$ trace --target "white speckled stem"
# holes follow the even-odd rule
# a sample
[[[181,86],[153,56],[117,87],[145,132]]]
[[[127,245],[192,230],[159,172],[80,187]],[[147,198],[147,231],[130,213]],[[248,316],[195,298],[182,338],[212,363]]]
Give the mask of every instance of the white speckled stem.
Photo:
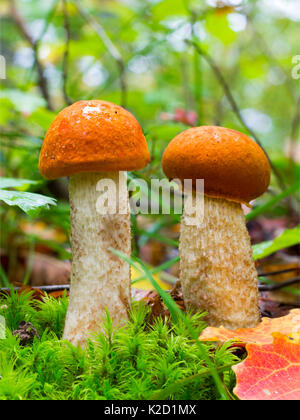
[[[249,235],[245,223],[245,218],[240,204],[221,199],[204,196],[204,221],[197,226],[188,226],[185,221],[186,215],[184,214],[181,221],[180,252],[181,259],[180,268],[184,299],[187,306],[197,310],[204,310],[208,312],[207,320],[209,325],[218,327],[222,325],[230,329],[253,327],[259,323],[257,274],[253,260]]]
[[[64,339],[68,340],[75,345],[79,344],[84,345],[89,334],[99,328],[99,323],[105,318],[105,308],[107,308],[115,324],[127,318],[127,313],[130,302],[130,266],[108,250],[111,248],[117,249],[129,257],[131,250],[130,225],[130,216],[127,189],[119,183],[119,172],[112,173],[81,173],[70,177],[69,189],[71,220],[71,236],[73,260],[72,265],[70,301],[65,324]],[[107,215],[99,214],[98,200],[100,195],[96,188],[99,181],[105,179],[112,180],[116,186],[116,192],[120,193],[120,197],[128,213]]]

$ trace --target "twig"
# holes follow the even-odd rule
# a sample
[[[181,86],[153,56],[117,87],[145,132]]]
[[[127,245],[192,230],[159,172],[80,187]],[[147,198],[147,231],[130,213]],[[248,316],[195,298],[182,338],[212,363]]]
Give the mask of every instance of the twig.
[[[80,14],[85,20],[95,31],[99,37],[102,41],[106,49],[111,56],[115,61],[118,67],[119,71],[120,80],[121,98],[121,105],[126,107],[127,99],[127,87],[125,73],[126,67],[122,55],[114,44],[109,37],[106,32],[102,25],[96,20],[88,13],[86,11],[80,4],[78,0],[73,0],[73,2],[76,6]]]
[[[183,91],[183,95],[185,99],[185,104],[186,110],[195,109],[195,102],[193,97],[191,94],[189,80],[189,75],[187,67],[186,57],[182,56],[180,59],[180,63],[181,75]]]
[[[43,29],[36,40],[35,39],[36,49],[36,53],[34,56],[34,58],[32,66],[30,70],[30,76],[34,70],[34,69],[36,66],[36,59],[38,56],[38,51],[42,40],[48,29],[50,21],[51,21],[55,13],[57,5],[59,1],[60,0],[54,0],[53,2],[53,6],[52,6],[50,11],[46,17],[45,20],[45,24],[43,27]]]
[[[258,287],[260,292],[261,291],[272,291],[287,287],[297,283],[300,282],[300,277],[296,277],[288,280],[287,281],[269,285],[260,284]],[[64,291],[64,290],[69,291],[70,289],[70,285],[68,284],[66,285],[55,285],[39,286],[31,287],[32,290],[40,290],[40,291],[49,293],[53,292]],[[7,292],[11,291],[11,287],[2,287],[1,289],[0,287],[0,292]],[[21,287],[13,287],[12,286],[13,290],[18,291],[24,289]]]
[[[195,49],[193,59],[193,82],[194,86],[193,93],[194,91],[193,100],[193,109],[197,110],[198,118],[198,124],[201,125],[201,122],[205,119],[203,114],[204,109],[202,105],[202,95],[203,97],[202,86],[203,82],[202,77],[201,59]],[[195,23],[198,21],[203,19],[206,13],[206,10],[203,11],[202,14],[198,14],[191,6],[189,0],[184,0],[183,3],[187,12],[189,15],[189,19],[191,30],[191,36],[194,37],[195,35]],[[188,85],[189,85],[188,78],[182,81]]]
[[[287,281],[269,285],[264,285],[260,284],[258,287],[260,292],[261,291],[272,291],[287,287],[297,283],[300,282],[300,277],[296,277],[288,280]]]
[[[250,27],[252,28],[252,32],[257,41],[257,45],[262,51],[264,56],[271,64],[279,69],[281,73],[286,79],[286,87],[290,95],[293,100],[295,99],[293,84],[291,82],[291,78],[288,72],[281,64],[276,58],[272,51],[266,42],[264,37],[261,34],[257,28],[252,17],[248,13],[247,18],[249,24],[250,22]]]
[[[64,19],[64,25],[66,37],[65,49],[63,57],[63,93],[66,104],[71,105],[73,102],[71,98],[69,96],[67,92],[68,67],[69,50],[69,46],[71,38],[70,29],[70,23],[69,16],[67,8],[67,0],[62,0]]]
[[[47,81],[44,75],[44,68],[38,57],[38,44],[27,30],[25,23],[18,11],[15,4],[15,0],[11,0],[11,15],[14,21],[20,32],[33,49],[34,53],[35,61],[38,77],[38,85],[40,89],[42,95],[47,103],[47,108],[52,111],[53,109],[51,102],[50,95],[48,89]]]
[[[45,292],[54,292],[68,290],[70,289],[70,285],[46,285],[48,286],[31,287],[32,290],[39,290]],[[0,292],[7,292],[11,291],[11,288],[9,287],[3,287],[5,288],[0,288]],[[11,286],[14,291],[18,291],[23,289],[23,287],[15,287]]]
[[[202,50],[199,45],[195,42],[187,39],[185,42],[192,47],[197,51],[199,55],[203,56],[206,61],[214,72],[218,80],[221,85],[228,100],[233,110],[241,124],[242,124],[262,149],[266,155],[269,161],[274,174],[276,176],[278,183],[282,190],[285,190],[285,185],[280,174],[277,170],[267,153],[261,142],[255,132],[248,125],[243,117],[230,89],[229,85],[226,81],[221,71],[217,65],[208,53]]]
[[[46,21],[42,31],[41,32],[37,40],[36,39],[36,44],[39,46],[48,29],[50,23],[55,14],[56,10],[59,0],[53,0],[51,9],[47,15],[45,19]]]
[[[285,269],[269,272],[261,273],[257,276],[262,277],[266,277],[276,275],[282,274],[290,272],[299,271],[300,269],[300,267],[296,267],[294,268]]]

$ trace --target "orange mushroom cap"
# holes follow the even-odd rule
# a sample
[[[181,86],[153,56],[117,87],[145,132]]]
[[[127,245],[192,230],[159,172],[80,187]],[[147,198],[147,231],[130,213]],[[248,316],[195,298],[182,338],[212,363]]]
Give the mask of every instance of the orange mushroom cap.
[[[233,201],[247,203],[264,193],[268,187],[270,180],[270,164],[264,152],[260,146],[247,136],[234,130],[215,126],[203,126],[189,129],[181,133],[170,142],[163,155],[162,162],[163,171],[169,179],[193,179],[204,179],[204,193],[212,197],[223,198]]]
[[[56,116],[49,129],[44,140],[40,154],[39,167],[41,174],[48,179],[54,179],[59,177],[68,176],[81,172],[98,172],[129,171],[143,168],[151,161],[146,141],[141,128],[134,116],[123,108],[112,103],[98,100],[90,101],[79,101],[64,109]]]

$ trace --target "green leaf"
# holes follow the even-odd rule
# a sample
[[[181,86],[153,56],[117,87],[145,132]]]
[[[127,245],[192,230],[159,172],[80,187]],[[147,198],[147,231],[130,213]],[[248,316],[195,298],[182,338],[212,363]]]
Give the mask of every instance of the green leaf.
[[[177,256],[168,261],[165,262],[159,266],[157,266],[153,268],[149,268],[151,274],[153,275],[157,273],[160,273],[160,277],[163,278],[165,274],[166,276],[167,274],[169,282],[171,282],[171,276],[174,280],[173,284],[175,284],[177,280],[177,278],[167,273],[162,272],[181,260],[179,256]],[[148,279],[146,275],[142,275],[136,279],[131,282],[132,285],[142,280]]]
[[[26,192],[12,191],[4,190],[0,189],[0,200],[4,201],[7,205],[12,206],[17,206],[25,212],[31,216],[35,216],[39,213],[42,208],[47,208],[51,205],[56,205],[56,200],[50,197],[45,196],[38,194]]]
[[[154,21],[161,21],[172,16],[186,16],[187,14],[187,8],[186,8],[183,0],[163,0],[158,3],[151,8],[151,13]]]
[[[32,113],[28,119],[29,122],[32,122],[38,125],[44,130],[47,131],[50,125],[53,121],[56,115],[55,113],[44,108],[38,108]]]
[[[32,113],[36,108],[42,107],[46,105],[45,100],[39,96],[25,92],[15,89],[8,89],[0,91],[0,98],[9,99],[14,105],[16,110],[21,112]]]
[[[2,267],[1,263],[0,265],[0,285],[3,284],[5,288],[6,287],[9,287],[9,281],[3,268]]]
[[[207,31],[222,41],[224,45],[228,45],[232,43],[236,39],[237,35],[230,27],[227,18],[227,14],[214,13],[210,13],[207,17],[205,24]]]
[[[246,79],[254,79],[262,77],[264,77],[266,73],[266,61],[264,56],[252,57],[247,56],[242,58],[240,64],[241,72]]]
[[[1,110],[0,117],[0,124],[1,126],[5,126],[8,124],[9,120],[12,120],[14,116],[13,106],[12,102],[8,99],[4,98],[1,98],[0,101]]]
[[[293,229],[289,229],[285,231],[275,239],[270,241],[266,241],[259,244],[253,246],[253,259],[255,260],[263,258],[276,252],[280,250],[300,243],[300,225]]]
[[[0,189],[11,188],[24,187],[28,185],[35,185],[39,183],[39,181],[29,180],[25,179],[7,178],[1,177],[0,180]]]

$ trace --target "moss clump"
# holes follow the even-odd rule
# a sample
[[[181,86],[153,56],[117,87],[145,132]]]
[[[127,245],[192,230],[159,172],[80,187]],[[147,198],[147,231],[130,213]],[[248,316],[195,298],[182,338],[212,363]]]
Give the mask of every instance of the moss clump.
[[[14,293],[10,296],[0,298],[0,315],[6,319],[6,338],[0,341],[0,400],[25,399],[68,399],[72,400],[99,399],[139,399],[144,400],[156,398],[171,399],[218,399],[219,395],[211,376],[201,356],[198,344],[192,339],[184,322],[180,320],[175,323],[168,323],[158,317],[151,326],[149,322],[149,308],[141,304],[134,303],[129,322],[119,330],[115,329],[108,314],[97,334],[94,334],[88,342],[86,349],[76,348],[69,343],[61,339],[68,300],[66,297],[56,300],[48,296],[41,302],[32,299],[31,293],[18,295]],[[228,344],[218,347],[206,344],[206,348],[214,365],[222,377],[224,384],[230,392],[234,384],[234,375],[230,367],[238,361]],[[39,337],[34,337],[33,342],[21,347],[19,338],[13,334],[22,321],[29,322],[37,329]],[[204,327],[203,315],[198,313],[194,315],[188,314],[186,316],[192,326],[200,332]]]

